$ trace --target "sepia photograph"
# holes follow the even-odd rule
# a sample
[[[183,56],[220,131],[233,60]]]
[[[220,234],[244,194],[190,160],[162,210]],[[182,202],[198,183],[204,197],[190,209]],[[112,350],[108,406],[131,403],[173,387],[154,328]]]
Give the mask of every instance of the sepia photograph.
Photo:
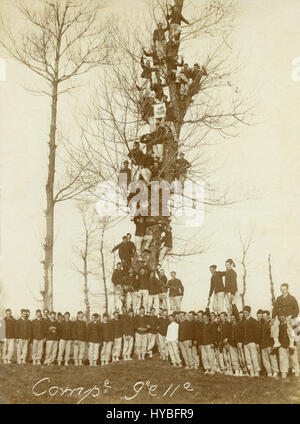
[[[136,421],[155,419],[195,419],[198,405],[300,404],[300,262],[299,258],[300,240],[300,0],[0,0],[0,405],[102,404],[105,419],[129,419]]]

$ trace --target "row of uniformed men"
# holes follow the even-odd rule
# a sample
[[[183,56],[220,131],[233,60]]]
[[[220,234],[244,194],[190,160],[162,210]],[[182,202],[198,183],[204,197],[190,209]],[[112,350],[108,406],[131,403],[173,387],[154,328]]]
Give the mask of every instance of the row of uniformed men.
[[[299,364],[297,351],[290,351],[287,327],[284,317],[280,317],[279,339],[280,347],[276,353],[272,349],[274,342],[271,336],[271,323],[269,311],[264,311],[261,324],[250,316],[251,307],[245,307],[238,317],[233,314],[229,316],[224,312],[217,317],[214,313],[177,312],[167,317],[167,310],[161,310],[158,318],[153,308],[149,315],[145,315],[144,307],[136,317],[132,310],[120,316],[116,311],[112,320],[108,320],[107,314],[103,314],[102,323],[98,314],[93,314],[91,322],[87,324],[83,319],[83,312],[78,312],[76,321],[71,321],[69,312],[64,314],[64,319],[56,320],[56,314],[52,311],[49,318],[46,309],[43,317],[40,310],[36,310],[36,319],[29,321],[28,310],[22,310],[22,317],[16,321],[7,308],[4,322],[3,361],[7,364],[11,363],[16,343],[18,364],[26,363],[29,344],[32,340],[32,358],[34,366],[40,364],[45,353],[44,365],[52,365],[57,358],[58,365],[69,364],[72,343],[74,364],[82,366],[87,342],[90,366],[96,366],[100,354],[101,365],[106,365],[111,361],[130,360],[134,346],[138,359],[144,360],[147,354],[151,359],[156,342],[162,360],[170,359],[174,367],[182,367],[183,362],[187,369],[203,367],[206,373],[212,374],[219,372],[239,376],[243,375],[258,376],[263,364],[268,376],[277,377],[280,368],[282,376],[286,377],[291,359],[295,376],[299,375]]]

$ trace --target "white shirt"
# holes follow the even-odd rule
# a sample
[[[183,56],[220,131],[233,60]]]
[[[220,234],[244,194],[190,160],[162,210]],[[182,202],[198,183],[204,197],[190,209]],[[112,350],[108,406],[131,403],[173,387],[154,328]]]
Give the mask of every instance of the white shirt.
[[[177,342],[178,340],[178,336],[179,326],[176,321],[174,321],[168,325],[166,337],[166,342]]]

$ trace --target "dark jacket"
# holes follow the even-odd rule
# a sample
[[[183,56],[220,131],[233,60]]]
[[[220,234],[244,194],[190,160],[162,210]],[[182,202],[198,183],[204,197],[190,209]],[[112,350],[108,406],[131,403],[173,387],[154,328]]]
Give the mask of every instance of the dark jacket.
[[[112,281],[114,285],[123,285],[124,283],[124,271],[120,269],[115,269],[113,272],[112,277]]]
[[[259,326],[258,322],[254,318],[250,317],[247,319],[243,320],[244,338],[243,343],[244,341],[244,345],[248,344],[249,343],[254,343],[258,344],[259,340]]]
[[[123,335],[123,328],[124,330],[123,324],[123,320],[121,319],[113,319],[110,321],[112,330],[112,335],[113,339],[122,337]]]
[[[158,295],[160,291],[160,285],[159,280],[155,277],[153,277],[149,279],[149,295]]]
[[[135,216],[133,220],[136,226],[136,228],[135,235],[139,237],[144,237],[146,233],[146,230],[147,226],[144,218],[140,216]]]
[[[142,290],[149,290],[149,278],[145,273],[144,275],[140,274],[139,277],[139,289]]]
[[[54,321],[49,320],[45,330],[45,336],[46,340],[54,341],[58,341],[60,337],[60,322],[59,324],[56,320]]]
[[[132,318],[128,316],[125,320],[124,323],[124,334],[125,336],[129,336],[134,337],[135,325],[135,319],[133,316]]]
[[[159,292],[162,293],[167,293],[168,289],[167,283],[168,283],[166,275],[164,274],[159,277],[160,287]]]
[[[102,334],[103,342],[109,342],[113,341],[113,340],[112,328],[111,321],[105,323],[103,322],[100,324],[102,329]]]
[[[148,332],[152,334],[156,334],[157,333],[158,321],[158,317],[154,315],[148,315],[147,318],[147,325],[149,326],[148,328]]]
[[[167,14],[167,19],[171,21],[170,22],[171,24],[175,24],[180,25],[182,21],[183,22],[187,24],[189,24],[189,22],[184,18],[180,12],[174,10],[169,14]]]
[[[168,318],[165,318],[161,317],[159,318],[158,319],[157,325],[158,333],[162,336],[166,336],[167,330],[169,323],[169,322]]]
[[[211,297],[213,293],[218,294],[216,293],[224,292],[225,290],[221,273],[217,271],[216,273],[211,276],[211,282],[209,294],[209,297]]]
[[[154,68],[145,64],[143,56],[142,56],[140,61],[143,71],[141,74],[141,78],[147,79],[151,80],[151,74],[153,71],[157,71],[157,68]]]
[[[86,334],[87,340],[87,342],[94,343],[102,343],[102,330],[101,326],[99,322],[90,322],[87,326]]]
[[[128,156],[132,161],[135,165],[139,166],[143,164],[144,158],[145,155],[144,155],[143,151],[139,148],[135,148],[131,150],[130,151],[128,155]],[[149,102],[149,107],[153,108]],[[118,248],[117,245],[116,248]],[[146,107],[145,105],[144,108]],[[149,116],[151,116],[150,114]],[[121,259],[121,256],[120,257]]]
[[[29,319],[25,319],[21,318],[16,321],[15,333],[15,337],[16,339],[20,339],[29,340],[31,337],[31,322]]]
[[[230,293],[234,295],[237,291],[237,276],[236,272],[232,269],[228,270],[224,271],[226,272],[220,272],[221,276],[225,276],[225,293]]]
[[[274,318],[281,315],[286,316],[292,316],[292,318],[294,318],[298,316],[299,312],[299,306],[297,301],[294,297],[289,294],[285,297],[281,295],[277,298],[274,305],[272,313],[272,317]]]
[[[239,337],[239,323],[234,323],[236,324],[230,323],[228,323],[226,336],[228,340],[228,343],[233,347],[237,347],[237,345]],[[242,333],[241,336],[242,338]]]
[[[168,249],[172,249],[172,231],[167,231],[165,235],[162,237],[161,242],[164,243],[164,246],[170,248]]]
[[[46,329],[45,324],[43,319],[42,318],[40,319],[34,319],[32,322],[32,339],[35,340],[41,340],[45,338],[45,331]]]
[[[148,322],[147,321],[147,317],[145,316],[137,315],[135,318],[135,328],[137,333],[142,334],[146,334],[147,332],[147,326]],[[139,330],[139,328],[144,328],[144,330]]]
[[[244,343],[244,320],[237,320],[237,326],[236,333],[237,343]]]
[[[218,331],[218,323],[215,321],[213,321],[209,323],[210,326],[211,342],[213,344],[216,346],[219,345],[220,337],[220,335]]]
[[[270,348],[268,347],[273,347],[274,343],[274,339],[271,336],[271,322],[269,321],[265,322],[264,321],[261,325],[261,334],[260,345],[261,349]]]
[[[73,340],[78,341],[86,341],[86,323],[82,320],[78,320],[78,319],[74,321],[72,327],[72,336]]]
[[[14,339],[15,337],[15,332],[16,320],[12,317],[10,318],[6,317],[2,320],[4,321],[4,326],[5,332],[4,337],[7,339]]]
[[[61,339],[67,341],[72,340],[72,330],[73,322],[69,320],[67,321],[63,321],[61,324],[60,340]]]
[[[284,323],[280,322],[279,327],[279,342],[283,348],[288,348],[290,344],[290,342],[287,330],[287,323]],[[295,352],[294,354],[296,354]]]
[[[184,290],[181,280],[174,278],[175,279],[170,279],[168,282],[168,286],[170,289],[169,293],[169,297],[182,296],[183,296]]]
[[[227,338],[228,334],[229,327],[230,323],[227,321],[226,321],[223,323],[220,322],[218,328],[219,337],[219,341],[220,345],[223,345],[224,339]]]
[[[132,246],[127,242],[123,242],[122,240],[122,242],[115,246],[112,250],[112,252],[118,250],[119,255],[120,259],[124,259],[125,260],[130,259],[133,255],[132,250]]]
[[[128,274],[125,278],[125,284],[128,286],[128,290],[132,292],[134,291],[138,291],[139,289],[139,281],[136,274],[135,273],[133,274]]]
[[[179,322],[179,324],[178,341],[182,341],[193,340],[193,329],[194,331],[193,325],[193,321],[183,320],[185,321]]]
[[[201,327],[200,328],[201,333],[200,335],[200,339],[201,345],[209,345],[213,343],[212,332],[212,328],[210,323],[209,322],[207,323],[203,323]]]
[[[165,41],[166,39],[165,34],[165,30],[166,32],[167,28],[160,28],[162,29],[156,28],[153,33],[153,43],[155,43],[157,41]]]
[[[202,340],[201,338],[202,332],[203,322],[199,321],[196,321],[195,324],[195,329],[194,340],[197,341],[198,346],[200,346],[202,344],[201,341]]]

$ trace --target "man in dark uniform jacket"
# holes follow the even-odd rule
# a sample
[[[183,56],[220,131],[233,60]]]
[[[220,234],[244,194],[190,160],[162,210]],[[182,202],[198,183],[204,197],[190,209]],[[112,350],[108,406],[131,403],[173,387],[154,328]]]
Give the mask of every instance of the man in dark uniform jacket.
[[[44,321],[42,317],[41,309],[37,309],[39,310],[36,310],[36,317],[32,322],[32,341],[33,339],[32,348],[32,355],[33,365],[41,365],[41,362],[43,354],[43,349],[45,334],[45,325]]]
[[[138,357],[139,360],[145,360],[145,356],[147,351],[147,330],[148,320],[146,316],[145,315],[145,311],[144,307],[140,307],[140,312],[135,318],[135,336],[136,350]]]
[[[124,320],[123,333],[123,349],[122,356],[124,361],[132,360],[131,356],[133,347],[134,336],[135,324],[134,313],[133,309],[129,309],[128,313],[125,318]]]
[[[58,365],[62,365],[61,364],[63,360],[63,354],[64,356],[64,365],[67,366],[69,365],[70,355],[71,351],[72,337],[72,329],[73,323],[70,319],[70,314],[69,312],[65,312],[64,316],[64,320],[61,322],[60,327],[60,336],[58,354]]]
[[[153,355],[153,349],[155,346],[156,338],[158,323],[158,318],[155,314],[155,308],[152,307],[150,310],[150,314],[146,316],[147,320],[147,326],[148,330],[147,337],[147,354],[149,355],[149,359],[152,359]]]
[[[83,361],[85,353],[86,343],[86,323],[83,319],[84,314],[80,310],[77,314],[77,319],[73,322],[72,329],[72,338],[74,341],[74,350],[73,354],[75,365],[76,366],[81,365],[79,366],[83,365]]]
[[[97,366],[97,362],[99,357],[99,352],[100,346],[102,342],[102,329],[99,320],[99,316],[96,312],[92,316],[92,320],[87,326],[87,335],[86,335],[89,348],[88,354],[90,367],[95,366]]]
[[[45,333],[46,343],[46,349],[44,365],[53,365],[54,361],[55,363],[58,347],[58,343],[60,335],[60,324],[56,319],[56,313],[52,311],[50,314],[50,319],[46,327]]]
[[[211,277],[211,281],[209,294],[208,299],[208,308],[209,306],[211,297],[214,293],[213,304],[213,309],[215,313],[219,314],[224,311],[224,304],[225,288],[222,277],[221,273],[217,270],[217,266],[215,265],[211,265],[210,267],[210,271],[212,275]]]
[[[116,310],[113,315],[113,319],[111,321],[113,340],[112,356],[112,360],[113,362],[117,362],[120,360],[122,344],[123,332],[124,332],[123,319],[120,319],[119,314]]]
[[[279,333],[279,316],[286,316],[287,331],[290,342],[289,348],[295,349],[294,342],[294,334],[292,326],[292,320],[298,316],[299,312],[299,306],[297,301],[294,297],[289,294],[289,289],[288,284],[283,283],[280,288],[282,295],[277,298],[274,305],[272,313],[273,323],[271,329],[271,334],[274,340],[274,349],[281,347],[278,339]]]
[[[271,336],[271,320],[269,311],[262,311],[262,320],[260,336],[260,346],[262,358],[262,361],[268,377],[273,377],[277,378],[278,372],[279,372],[277,359],[276,355],[273,351],[274,340]]]
[[[180,312],[179,330],[178,335],[179,346],[186,366],[185,368],[188,369],[192,368],[193,366],[192,348],[193,332],[192,313],[190,313],[188,317],[184,312]]]
[[[16,321],[15,331],[15,335],[17,346],[17,364],[25,364],[28,351],[29,340],[31,339],[31,321],[28,319],[27,310],[22,308],[21,313],[21,318]]]
[[[167,312],[167,309],[162,309],[161,311],[161,315],[158,319],[157,325],[158,335],[158,343],[160,355],[161,360],[168,360],[168,356],[169,356],[168,352],[168,348],[166,344],[166,338],[167,330],[169,323]]]
[[[201,353],[202,357],[203,367],[205,371],[205,374],[215,374],[215,367],[214,346],[213,341],[215,337],[214,333],[215,331],[209,320],[210,318],[209,312],[205,312],[203,315],[203,323],[201,327],[201,332],[199,337],[201,344]]]
[[[259,350],[259,325],[257,321],[250,316],[251,308],[250,306],[245,306],[244,309],[244,322],[243,320],[244,338],[243,342],[244,344],[245,358],[248,369],[251,377],[255,376],[258,377],[260,369],[259,362],[258,354]]]
[[[108,321],[108,317],[107,313],[103,313],[103,319],[101,323],[103,344],[102,343],[101,356],[101,365],[108,365],[110,361],[112,349],[113,341],[113,334],[111,321]]]
[[[14,354],[15,334],[15,330],[16,320],[13,318],[11,309],[6,309],[5,312],[5,316],[3,320],[2,319],[3,329],[3,333],[2,335],[4,340],[3,345],[2,355],[3,363],[6,364],[11,364],[13,355]],[[0,339],[2,338],[0,334]]]

